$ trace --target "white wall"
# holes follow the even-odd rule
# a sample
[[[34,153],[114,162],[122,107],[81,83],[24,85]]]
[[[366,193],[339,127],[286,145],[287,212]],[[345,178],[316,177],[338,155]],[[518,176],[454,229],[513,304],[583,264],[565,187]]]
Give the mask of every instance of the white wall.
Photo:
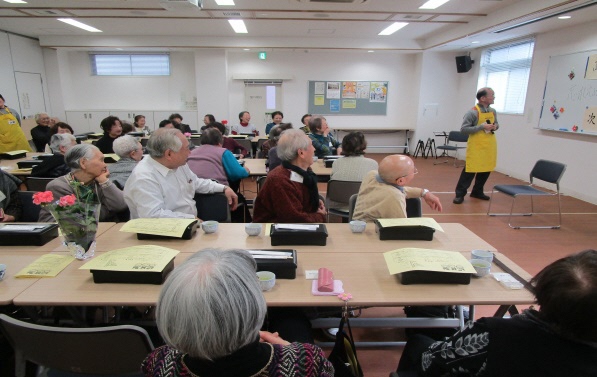
[[[59,74],[65,78],[61,80],[62,86],[62,93],[69,93],[64,99],[65,110],[133,110],[140,109],[171,110],[186,110],[185,102],[191,101],[197,96],[195,72],[195,60],[193,52],[171,52],[171,76],[143,76],[135,77],[95,76],[91,74],[90,58],[88,52],[68,52],[60,57],[60,65],[65,64],[70,68],[66,71],[60,70]]]

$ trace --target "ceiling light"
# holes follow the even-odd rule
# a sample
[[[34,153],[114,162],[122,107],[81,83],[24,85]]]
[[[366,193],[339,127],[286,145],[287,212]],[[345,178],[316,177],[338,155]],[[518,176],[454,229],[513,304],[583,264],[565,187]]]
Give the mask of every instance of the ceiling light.
[[[480,43],[480,41],[472,41],[471,44],[476,44]]]
[[[570,16],[559,16],[558,19],[569,19],[572,17]]]
[[[375,50],[369,50],[366,52],[371,53],[375,52],[373,51]]]
[[[71,25],[85,30],[91,32],[103,32],[100,30],[70,18],[58,18],[59,21],[66,23]]]
[[[21,0],[4,0],[5,2],[15,4],[25,4],[28,2]]]
[[[216,4],[220,6],[234,6],[235,4],[233,0],[215,0]]]
[[[408,25],[408,23],[402,22],[394,22],[394,23],[383,30],[377,35],[390,35],[399,30],[407,25]]]
[[[246,51],[250,51],[250,49],[248,48],[246,48],[242,50]]]
[[[554,17],[558,16],[592,6],[597,5],[595,2],[591,2],[576,7],[552,14],[538,17],[536,18],[521,22],[501,29],[493,31],[493,33],[500,33],[517,28],[548,19]]]
[[[419,9],[435,9],[439,7],[449,1],[450,0],[429,0],[421,6],[420,5]]]
[[[236,33],[248,33],[247,29],[243,21],[244,20],[231,19],[233,20],[228,20],[229,23]]]

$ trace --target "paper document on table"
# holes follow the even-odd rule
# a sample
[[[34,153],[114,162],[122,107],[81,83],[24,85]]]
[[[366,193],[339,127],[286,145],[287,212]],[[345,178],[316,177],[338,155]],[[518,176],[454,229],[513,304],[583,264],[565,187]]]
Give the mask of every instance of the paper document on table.
[[[27,151],[25,150],[16,150],[12,151],[2,152],[4,154],[13,156],[14,155],[22,154],[23,153],[27,153]]]
[[[271,223],[266,223],[265,226],[265,232],[264,234],[269,237],[271,232],[271,228],[273,224]]]
[[[42,229],[48,226],[47,224],[35,224],[37,225],[30,224],[24,225],[26,224],[6,224],[4,225],[0,225],[0,231],[34,231],[38,229]]]
[[[414,218],[403,218],[381,219],[377,220],[382,227],[408,226],[423,226],[432,228],[439,231],[444,232],[441,226],[432,218],[420,217]]]
[[[312,224],[276,224],[274,229],[295,230],[317,231],[319,229],[319,225],[315,224],[311,225]]]
[[[252,255],[254,259],[294,259],[292,251],[285,251],[265,250],[248,250],[251,255]]]
[[[148,272],[161,272],[166,266],[180,251],[168,248],[154,245],[142,245],[113,250],[95,257],[90,261],[83,265],[78,269],[91,269],[96,270],[119,271]]]
[[[33,278],[54,277],[73,261],[76,259],[69,255],[45,254],[24,268],[14,276],[18,278]]]
[[[403,248],[383,253],[390,274],[395,274],[410,271],[431,271],[451,273],[475,273],[476,271],[467,259],[462,254],[458,252],[428,249],[416,248]]]
[[[107,153],[109,154],[104,154],[104,159],[109,158],[113,159],[115,161],[119,161],[121,157],[114,153]]]
[[[130,220],[124,224],[119,231],[126,232],[148,234],[163,236],[178,237],[178,238],[182,237],[187,227],[197,219],[169,218],[141,218]]]

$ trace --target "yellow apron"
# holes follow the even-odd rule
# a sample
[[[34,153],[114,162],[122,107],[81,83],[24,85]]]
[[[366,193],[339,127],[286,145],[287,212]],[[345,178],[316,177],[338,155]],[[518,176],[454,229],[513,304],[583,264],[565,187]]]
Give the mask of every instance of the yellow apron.
[[[467,146],[466,161],[466,172],[472,173],[483,172],[489,172],[495,169],[497,157],[497,145],[495,135],[492,133],[487,133],[483,131],[480,131],[469,135]],[[486,124],[488,119],[491,124],[495,123],[495,116],[493,112],[482,113],[478,105],[475,107],[478,113],[478,121],[477,125]]]
[[[32,150],[15,116],[10,111],[8,107],[3,108],[8,114],[0,114],[0,153],[8,152],[18,150],[25,150],[31,152]]]

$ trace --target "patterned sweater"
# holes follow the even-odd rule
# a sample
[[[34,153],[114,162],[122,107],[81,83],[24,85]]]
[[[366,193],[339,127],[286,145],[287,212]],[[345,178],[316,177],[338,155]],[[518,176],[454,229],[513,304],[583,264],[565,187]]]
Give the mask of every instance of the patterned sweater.
[[[222,360],[211,362],[189,358],[182,353],[168,346],[162,346],[153,351],[144,361],[142,365],[142,370],[146,377],[187,377],[196,376],[207,377],[216,376],[220,377],[233,376],[241,377],[245,376],[258,377],[334,377],[334,370],[332,364],[326,359],[321,349],[313,344],[292,343],[288,346],[274,345],[266,343],[249,345],[251,352],[257,352],[256,357],[252,359],[250,354],[236,355],[236,352]],[[246,366],[264,353],[266,363],[257,366],[257,372]],[[238,363],[239,359],[246,360],[246,363]]]

